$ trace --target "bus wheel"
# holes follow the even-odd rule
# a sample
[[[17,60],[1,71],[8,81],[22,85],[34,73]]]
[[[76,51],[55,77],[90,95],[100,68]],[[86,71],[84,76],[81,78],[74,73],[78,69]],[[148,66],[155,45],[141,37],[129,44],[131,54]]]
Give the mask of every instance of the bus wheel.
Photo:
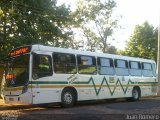
[[[75,91],[74,91],[71,89],[67,88],[63,90],[61,96],[61,103],[62,107],[65,107],[66,108],[74,106],[76,102],[76,95]]]
[[[127,101],[130,101],[128,102],[133,101],[138,101],[141,95],[141,93],[139,87],[134,87],[132,91],[132,97],[131,98],[127,98]]]
[[[141,96],[140,91],[141,90],[137,87],[135,87],[134,89],[133,87],[132,94],[132,101],[136,101],[139,100],[140,96]]]

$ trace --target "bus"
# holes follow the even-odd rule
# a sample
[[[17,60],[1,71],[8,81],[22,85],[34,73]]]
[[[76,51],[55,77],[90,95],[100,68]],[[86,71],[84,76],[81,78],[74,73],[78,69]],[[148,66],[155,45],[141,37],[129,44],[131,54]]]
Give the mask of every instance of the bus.
[[[10,104],[37,104],[60,103],[64,107],[71,107],[75,105],[79,101],[92,100],[96,100],[118,98],[125,98],[132,101],[137,101],[140,97],[149,96],[153,96],[157,95],[157,91],[158,81],[156,75],[156,65],[155,61],[146,59],[116,55],[104,53],[100,53],[85,51],[61,48],[41,45],[37,44],[38,45],[32,45],[24,46],[14,49],[8,53],[8,61],[6,66],[5,77],[5,84],[3,90],[3,96],[5,103]]]

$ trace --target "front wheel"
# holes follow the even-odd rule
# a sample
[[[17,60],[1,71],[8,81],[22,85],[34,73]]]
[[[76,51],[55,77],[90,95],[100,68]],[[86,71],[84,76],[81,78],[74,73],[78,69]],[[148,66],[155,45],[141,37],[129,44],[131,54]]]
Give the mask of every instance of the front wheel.
[[[61,103],[62,107],[65,107],[66,108],[74,106],[76,102],[76,94],[73,90],[69,89],[65,89],[62,91],[61,98]]]

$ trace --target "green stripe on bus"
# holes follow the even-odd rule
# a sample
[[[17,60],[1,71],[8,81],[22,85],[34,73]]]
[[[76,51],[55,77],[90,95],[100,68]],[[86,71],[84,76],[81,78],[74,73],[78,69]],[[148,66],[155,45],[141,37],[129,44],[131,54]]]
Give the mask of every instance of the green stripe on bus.
[[[101,83],[99,88],[96,88],[96,85],[93,78],[91,76],[90,79],[87,81],[76,81],[72,83],[73,87],[75,85],[80,85],[84,84],[82,85],[87,85],[91,83],[91,84],[93,87],[97,96],[98,96],[103,86],[104,87],[108,87],[109,91],[111,95],[111,97],[114,93],[116,89],[116,88],[120,86],[122,89],[125,95],[127,91],[129,86],[130,86],[137,85],[135,86],[142,84],[143,87],[143,84],[152,84],[150,85],[154,84],[152,85],[159,83],[157,82],[139,82],[135,83],[133,82],[129,79],[128,83],[124,85],[123,86],[119,78],[117,79],[116,84],[109,85],[108,81],[107,81],[106,77],[104,77]],[[31,81],[30,84],[68,84],[68,82],[66,81]],[[111,87],[113,88],[111,91]]]
[[[30,84],[68,84],[68,82],[66,81],[30,81]]]
[[[157,84],[159,82],[138,82],[138,84]]]
[[[106,78],[104,77],[99,88],[97,89],[94,81],[92,77],[88,80],[90,81],[84,82],[80,82],[80,81],[78,82],[74,82],[74,84],[88,84],[92,83],[95,91],[96,95],[100,95],[99,94],[103,86],[105,86],[105,83],[109,89],[110,94],[113,95],[115,91],[118,84],[119,83],[124,93],[125,94],[126,94],[129,84],[133,84],[135,83],[130,80],[128,82],[126,88],[124,88],[119,79],[117,81],[115,85],[113,86],[115,86],[112,92],[110,85],[108,83]]]

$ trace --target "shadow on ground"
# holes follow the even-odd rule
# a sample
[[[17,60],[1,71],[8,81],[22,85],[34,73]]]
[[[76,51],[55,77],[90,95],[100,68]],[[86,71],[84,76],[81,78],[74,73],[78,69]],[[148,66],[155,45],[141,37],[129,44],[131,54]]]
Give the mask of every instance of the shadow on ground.
[[[106,100],[100,100],[88,101],[84,101],[78,102],[76,106],[72,107],[75,108],[79,108],[94,106],[113,109],[119,110],[123,110],[146,109],[150,108],[151,109],[156,107],[160,107],[160,100],[148,99],[149,100],[145,99],[142,99],[136,102],[128,102],[124,99],[110,99]],[[11,110],[31,110],[29,109],[35,110],[40,109],[38,110],[51,109],[57,108],[55,109],[61,109],[61,106],[58,104],[53,104],[45,105],[47,104],[37,105],[7,105],[2,102],[2,99],[0,99],[0,111]]]

